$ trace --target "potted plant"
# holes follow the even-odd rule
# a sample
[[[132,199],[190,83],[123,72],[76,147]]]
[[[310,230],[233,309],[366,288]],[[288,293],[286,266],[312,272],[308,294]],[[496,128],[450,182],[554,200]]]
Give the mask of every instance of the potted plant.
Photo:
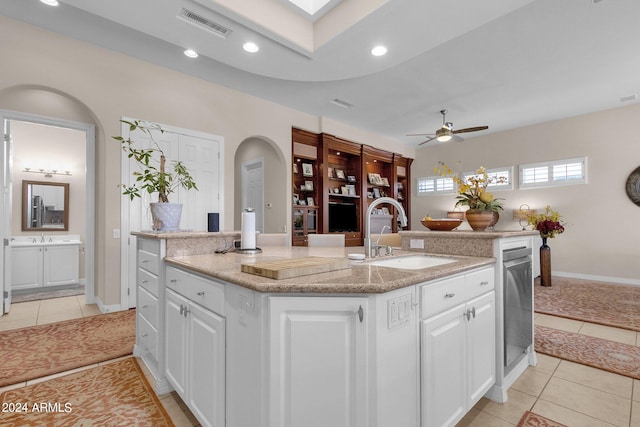
[[[135,159],[139,169],[132,173],[136,178],[132,185],[122,184],[123,195],[129,196],[131,200],[137,197],[141,197],[141,191],[150,194],[157,193],[158,203],[150,203],[150,207],[153,224],[153,229],[162,231],[179,229],[182,205],[178,203],[170,203],[168,196],[180,187],[189,190],[198,190],[196,183],[184,164],[180,161],[173,161],[168,166],[166,157],[153,135],[155,131],[165,133],[159,124],[149,122],[120,120],[129,127],[130,135],[137,130],[148,136],[152,146],[148,148],[140,148],[131,137],[113,136],[113,138],[121,143],[122,149],[130,159]]]
[[[505,182],[506,178],[489,176],[485,168],[481,166],[476,171],[475,175],[469,176],[463,180],[457,175],[443,162],[439,162],[438,166],[434,167],[434,172],[444,177],[451,176],[453,180],[458,186],[458,194],[455,206],[468,206],[469,208],[465,214],[467,221],[473,230],[478,231],[483,231],[497,223],[499,216],[499,210],[503,209],[500,198],[495,198],[493,194],[487,190],[488,185],[492,183],[501,183]]]

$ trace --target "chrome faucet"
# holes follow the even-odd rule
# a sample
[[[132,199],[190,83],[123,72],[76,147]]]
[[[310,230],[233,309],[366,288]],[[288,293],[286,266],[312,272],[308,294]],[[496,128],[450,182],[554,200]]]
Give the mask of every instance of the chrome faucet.
[[[41,242],[44,243],[45,241],[44,233],[41,233]]]
[[[368,207],[365,217],[365,227],[364,248],[366,257],[372,257],[372,248],[375,248],[376,252],[379,251],[379,245],[376,243],[372,244],[371,239],[371,234],[370,230],[371,226],[371,213],[375,207],[381,204],[388,203],[397,208],[401,227],[407,227],[407,218],[403,206],[395,199],[388,197],[382,197],[374,200]]]

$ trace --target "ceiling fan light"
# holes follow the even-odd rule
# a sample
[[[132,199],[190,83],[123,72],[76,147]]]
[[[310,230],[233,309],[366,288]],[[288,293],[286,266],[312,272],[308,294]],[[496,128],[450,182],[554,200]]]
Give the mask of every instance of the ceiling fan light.
[[[447,142],[452,139],[453,134],[452,130],[444,126],[443,127],[437,130],[436,133],[436,140],[440,142]]]

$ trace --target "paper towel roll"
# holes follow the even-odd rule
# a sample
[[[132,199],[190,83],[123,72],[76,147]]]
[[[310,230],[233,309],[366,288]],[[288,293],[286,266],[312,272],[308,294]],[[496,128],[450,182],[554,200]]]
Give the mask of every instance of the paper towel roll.
[[[241,220],[241,249],[255,249],[256,247],[255,213],[252,209],[247,209],[242,213]]]

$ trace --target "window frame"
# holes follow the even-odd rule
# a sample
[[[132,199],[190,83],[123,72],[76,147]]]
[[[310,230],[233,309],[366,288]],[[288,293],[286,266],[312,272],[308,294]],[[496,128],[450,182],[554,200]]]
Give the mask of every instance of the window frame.
[[[492,183],[488,184],[487,189],[493,191],[491,192],[498,191],[514,190],[514,166],[509,166],[505,167],[500,167],[496,168],[486,169],[486,171],[490,177],[494,174],[497,178],[498,174],[506,171],[507,175],[507,182],[503,183]],[[466,181],[468,177],[471,177],[477,175],[475,171],[462,173],[463,181]]]
[[[439,175],[432,175],[434,176],[420,177],[416,179],[416,192],[417,196],[445,195],[456,194],[457,191],[455,183],[451,177],[443,177]],[[427,188],[431,188],[434,190],[421,191],[421,182],[431,183],[431,186]],[[440,187],[444,189],[439,189],[439,182],[444,183]],[[450,189],[447,184],[450,183]]]
[[[519,183],[518,188],[523,190],[530,189],[556,187],[572,185],[576,185],[587,184],[587,172],[588,168],[587,157],[581,157],[562,159],[536,163],[524,164],[519,165]],[[555,168],[560,167],[564,167],[575,164],[580,164],[581,177],[569,178],[565,175],[556,177]],[[541,169],[546,169],[547,181],[529,182],[525,182],[524,175],[526,170]]]

